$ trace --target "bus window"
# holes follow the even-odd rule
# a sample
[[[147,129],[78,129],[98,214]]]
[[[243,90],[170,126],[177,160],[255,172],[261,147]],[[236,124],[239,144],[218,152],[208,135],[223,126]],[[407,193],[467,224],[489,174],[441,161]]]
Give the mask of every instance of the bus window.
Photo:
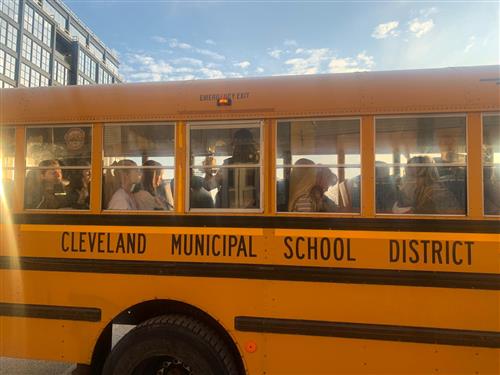
[[[360,119],[319,120],[303,120],[279,121],[277,133],[277,211],[282,212],[335,212],[360,213]]]
[[[105,125],[104,130],[103,190],[103,209],[114,210],[131,210],[164,211],[173,210],[173,186],[175,155],[174,139],[175,131],[175,124],[123,124],[119,125]]]
[[[487,215],[500,215],[500,116],[499,114],[492,115],[483,115],[483,171],[484,193],[484,213]]]
[[[90,195],[91,126],[44,126],[42,127],[28,127],[26,131],[26,175],[24,204],[26,209],[89,209]]]
[[[261,127],[259,122],[253,123],[240,123],[209,125],[190,125],[189,131],[190,147],[190,209],[205,209],[210,208],[239,210],[260,209],[260,180],[261,160],[260,155]]]
[[[376,213],[411,214],[458,214],[462,215],[466,213],[466,169],[467,161],[465,116],[430,117],[397,118],[382,118],[376,120]]]
[[[11,207],[12,201],[12,193],[14,189],[14,178],[15,156],[15,128],[0,128],[0,149],[1,167],[0,171],[1,175],[0,196],[1,201],[0,204],[2,208],[7,207]]]

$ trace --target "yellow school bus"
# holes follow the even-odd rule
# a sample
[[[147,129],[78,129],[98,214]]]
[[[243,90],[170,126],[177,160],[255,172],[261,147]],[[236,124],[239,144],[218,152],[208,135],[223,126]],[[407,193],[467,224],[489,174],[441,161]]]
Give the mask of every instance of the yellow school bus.
[[[0,270],[0,356],[80,363],[96,374],[268,374],[496,374],[500,373],[500,84],[499,66],[446,69],[114,85],[0,90],[2,176]],[[120,324],[135,326],[117,342],[116,331]]]

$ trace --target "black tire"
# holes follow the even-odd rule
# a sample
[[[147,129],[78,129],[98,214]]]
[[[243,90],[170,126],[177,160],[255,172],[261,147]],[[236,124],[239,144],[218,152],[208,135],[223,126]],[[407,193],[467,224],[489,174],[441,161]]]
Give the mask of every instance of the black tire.
[[[104,375],[145,375],[162,373],[161,369],[164,368],[163,373],[182,374],[209,375],[238,375],[236,363],[230,351],[223,340],[210,328],[204,324],[188,316],[173,314],[149,319],[136,327],[118,342],[105,362],[103,371]]]

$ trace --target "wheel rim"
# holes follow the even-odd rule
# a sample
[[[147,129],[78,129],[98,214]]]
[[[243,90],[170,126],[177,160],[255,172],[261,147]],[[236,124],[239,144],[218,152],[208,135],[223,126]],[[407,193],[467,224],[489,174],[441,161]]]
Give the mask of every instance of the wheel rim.
[[[143,360],[134,370],[132,374],[137,375],[149,374],[160,375],[193,375],[193,373],[188,365],[179,360],[179,359],[167,356],[163,356],[159,357],[154,357]]]

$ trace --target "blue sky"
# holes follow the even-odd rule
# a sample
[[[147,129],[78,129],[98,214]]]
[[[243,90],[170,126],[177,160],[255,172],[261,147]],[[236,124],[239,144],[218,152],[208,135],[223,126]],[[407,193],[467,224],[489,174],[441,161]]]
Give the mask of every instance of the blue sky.
[[[79,1],[65,0],[66,4],[95,32],[106,45],[116,51],[120,60],[120,73],[128,82],[266,76],[274,75],[331,73],[499,64],[500,4],[496,1],[417,1],[401,2],[379,1],[167,1],[88,0]]]

